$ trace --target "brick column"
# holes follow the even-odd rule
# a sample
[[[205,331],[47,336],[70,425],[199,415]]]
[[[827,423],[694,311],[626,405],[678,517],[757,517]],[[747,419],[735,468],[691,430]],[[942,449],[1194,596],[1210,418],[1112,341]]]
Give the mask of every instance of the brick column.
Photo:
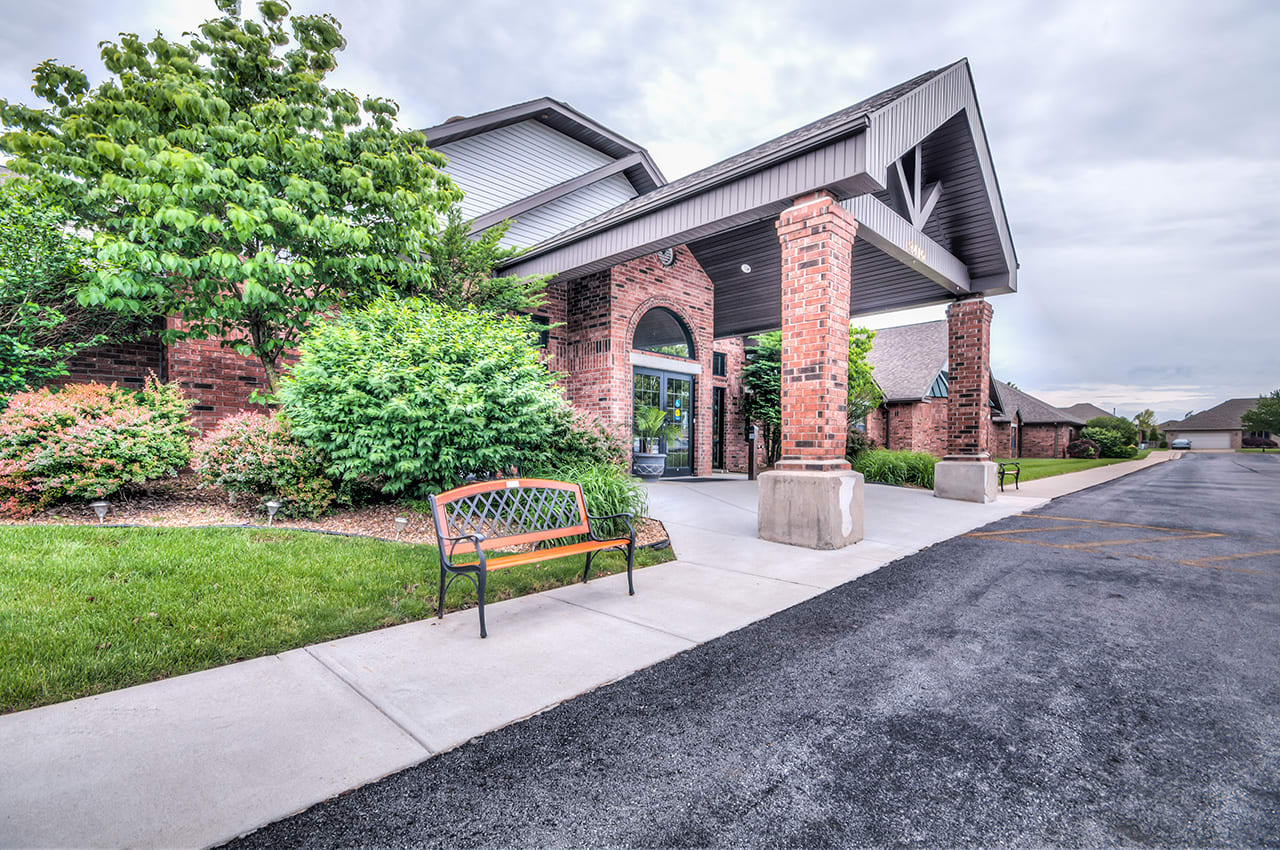
[[[864,533],[863,476],[851,470],[845,456],[847,429],[848,332],[851,286],[851,258],[857,223],[826,190],[798,198],[779,218],[776,225],[781,247],[782,354],[781,377],[782,457],[774,469],[760,475],[758,530],[763,539],[820,549],[838,549],[861,540]]]
[[[949,398],[947,460],[986,460],[990,455],[990,331],[993,309],[985,299],[977,297],[954,302],[947,310],[949,347]]]
[[[829,192],[821,191],[797,199],[776,221],[782,256],[782,372],[781,395],[782,417],[782,449],[778,469],[822,471],[850,469],[846,458],[848,352],[851,273],[851,254],[858,224]]]

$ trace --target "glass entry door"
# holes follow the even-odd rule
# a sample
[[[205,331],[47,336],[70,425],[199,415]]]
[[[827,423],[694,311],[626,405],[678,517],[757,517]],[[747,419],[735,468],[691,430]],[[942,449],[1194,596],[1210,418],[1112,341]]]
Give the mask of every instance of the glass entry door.
[[[692,474],[692,426],[694,395],[693,377],[683,374],[636,368],[634,375],[634,409],[651,406],[663,409],[667,414],[667,421],[679,428],[679,436],[669,440],[661,440],[657,450],[667,453],[665,476],[688,475]],[[633,448],[636,452],[640,449],[639,439],[635,438]]]

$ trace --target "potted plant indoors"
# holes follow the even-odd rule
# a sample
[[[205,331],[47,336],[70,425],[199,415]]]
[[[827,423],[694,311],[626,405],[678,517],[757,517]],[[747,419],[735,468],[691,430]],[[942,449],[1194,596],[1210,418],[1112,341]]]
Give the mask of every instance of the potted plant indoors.
[[[636,411],[634,426],[635,433],[640,441],[640,451],[633,453],[632,474],[646,481],[657,481],[665,471],[666,453],[654,450],[660,445],[660,441],[677,439],[681,433],[680,429],[672,423],[668,422],[666,411],[650,405]]]

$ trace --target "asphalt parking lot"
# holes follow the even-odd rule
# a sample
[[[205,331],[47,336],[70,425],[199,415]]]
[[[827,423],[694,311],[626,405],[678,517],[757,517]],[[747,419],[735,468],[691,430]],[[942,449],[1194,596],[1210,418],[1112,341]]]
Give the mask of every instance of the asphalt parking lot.
[[[778,846],[1280,846],[1280,456],[1192,455],[1062,499],[940,545],[556,708],[252,834],[235,846],[771,847]]]

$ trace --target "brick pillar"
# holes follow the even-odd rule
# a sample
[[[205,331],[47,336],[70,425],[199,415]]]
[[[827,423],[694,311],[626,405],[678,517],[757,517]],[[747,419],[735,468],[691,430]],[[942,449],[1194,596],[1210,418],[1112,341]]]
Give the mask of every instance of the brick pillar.
[[[949,394],[947,460],[986,460],[990,455],[990,331],[993,309],[985,299],[978,297],[954,302],[947,310],[949,347]]]
[[[782,353],[781,374],[782,456],[774,470],[760,474],[758,530],[763,539],[821,549],[838,549],[861,540],[864,532],[863,476],[851,470],[845,456],[847,425],[848,334],[851,287],[851,255],[858,225],[829,192],[821,191],[799,198],[779,218],[776,225],[781,247]]]
[[[776,221],[782,256],[782,372],[781,395],[782,417],[782,450],[778,468],[818,471],[850,469],[845,456],[847,425],[847,397],[851,254],[858,224],[829,192],[821,191],[798,199]]]

